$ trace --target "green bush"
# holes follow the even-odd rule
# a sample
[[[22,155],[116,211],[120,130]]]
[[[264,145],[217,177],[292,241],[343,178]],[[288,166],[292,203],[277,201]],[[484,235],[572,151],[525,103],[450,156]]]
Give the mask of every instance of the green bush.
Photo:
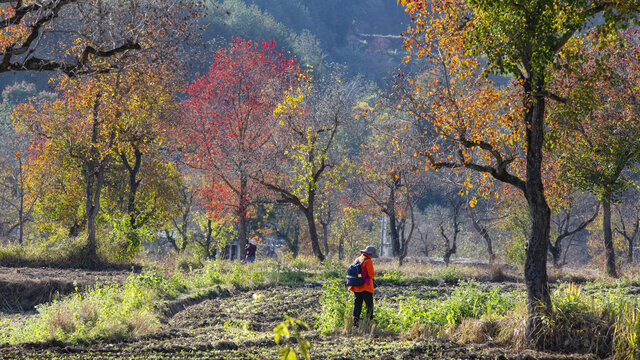
[[[579,339],[579,343],[588,344],[588,350],[602,357],[610,356],[609,348],[616,358],[625,359],[640,359],[640,301],[635,295],[629,294],[625,287],[609,288],[605,287],[604,291],[585,293],[581,286],[572,283],[561,285],[554,293],[552,297],[555,312],[546,320],[550,326],[545,341],[550,342],[563,342],[565,337]],[[610,331],[613,326],[614,332]],[[578,349],[569,349],[575,351]]]
[[[317,331],[324,334],[332,332],[343,327],[345,323],[345,316],[351,315],[353,308],[353,302],[351,292],[346,289],[344,282],[340,279],[336,279],[330,281],[323,285],[323,289],[320,300],[322,310],[318,316],[316,322],[315,327]]]
[[[387,283],[398,285],[400,285],[404,282],[403,279],[403,274],[399,271],[395,269],[390,269],[392,270],[388,270],[383,273],[380,279]]]
[[[325,261],[322,266],[322,270],[318,277],[321,280],[342,279],[346,277],[346,269],[340,262],[334,261]]]
[[[298,270],[294,270],[287,267],[280,269],[279,283],[288,284],[300,284],[304,283],[306,277],[305,273]]]
[[[83,253],[84,248],[87,242],[86,237],[79,236],[75,238],[63,239],[55,241],[46,241],[42,240],[27,242],[22,246],[12,244],[0,247],[0,264],[7,266],[41,266],[45,265],[74,266],[81,265],[84,260]]]

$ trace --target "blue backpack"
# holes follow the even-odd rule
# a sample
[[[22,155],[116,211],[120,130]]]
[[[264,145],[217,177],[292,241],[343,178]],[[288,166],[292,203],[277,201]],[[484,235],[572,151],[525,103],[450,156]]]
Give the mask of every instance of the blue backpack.
[[[347,270],[346,285],[351,286],[359,286],[364,285],[365,279],[362,274],[362,262],[356,260],[356,263],[350,265]],[[363,262],[367,260],[366,258]]]

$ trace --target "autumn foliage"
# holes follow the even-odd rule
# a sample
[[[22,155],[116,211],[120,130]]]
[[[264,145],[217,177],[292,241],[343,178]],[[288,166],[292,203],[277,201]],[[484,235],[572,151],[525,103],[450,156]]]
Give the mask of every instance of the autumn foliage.
[[[230,45],[215,52],[208,72],[200,76],[188,89],[189,98],[184,103],[184,125],[179,131],[182,151],[188,164],[202,171],[203,177],[201,189],[206,204],[213,216],[221,216],[230,211],[237,215],[239,234],[243,250],[247,234],[247,218],[257,197],[261,194],[261,187],[254,179],[262,164],[272,155],[271,139],[275,123],[273,112],[285,93],[297,80],[299,69],[297,62],[286,57],[283,51],[277,51],[275,41],[257,43],[236,38]]]

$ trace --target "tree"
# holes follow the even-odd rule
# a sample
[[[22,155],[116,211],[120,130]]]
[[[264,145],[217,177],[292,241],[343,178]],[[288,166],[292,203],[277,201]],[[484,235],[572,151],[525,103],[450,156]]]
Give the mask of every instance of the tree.
[[[294,207],[289,204],[275,204],[273,209],[269,214],[271,224],[270,226],[276,235],[284,239],[285,243],[293,258],[298,258],[300,248],[301,222],[304,223],[304,219],[301,219],[299,211]]]
[[[366,144],[362,144],[363,150],[357,177],[359,189],[363,196],[376,210],[381,212],[388,217],[391,240],[392,255],[402,264],[407,255],[410,243],[415,229],[414,212],[418,201],[426,188],[425,174],[418,172],[419,162],[410,143],[413,139],[411,135],[406,132],[397,132],[397,126],[407,121],[401,117],[405,114],[390,110],[378,116],[370,116],[373,131]]]
[[[484,240],[486,244],[488,257],[489,257],[489,264],[492,268],[495,264],[496,257],[494,249],[494,241],[489,233],[488,226],[484,224],[495,221],[495,219],[484,218],[480,218],[477,213],[479,208],[475,207],[466,206],[466,212],[470,219],[473,226],[477,233],[481,235]],[[495,213],[486,211],[492,207],[484,205],[484,213]]]
[[[273,111],[279,120],[278,132],[273,143],[274,154],[268,166],[260,174],[259,182],[266,188],[278,195],[279,201],[295,206],[306,218],[313,253],[321,262],[326,258],[320,247],[316,223],[316,209],[318,198],[332,187],[338,187],[342,181],[348,161],[336,149],[336,137],[341,128],[353,118],[352,111],[360,85],[359,78],[344,80],[337,78],[322,79],[313,85],[310,78],[306,78],[301,87],[293,88],[287,92],[287,98]]]
[[[586,229],[588,225],[592,223],[596,218],[599,212],[600,205],[599,203],[593,211],[593,215],[589,216],[588,214],[580,213],[575,203],[576,199],[574,199],[571,203],[558,210],[558,216],[552,217],[552,223],[554,223],[556,228],[555,235],[555,240],[549,244],[549,251],[552,256],[554,266],[558,268],[564,264],[564,257],[562,260],[563,252],[563,241]],[[568,249],[564,249],[565,254]]]
[[[28,150],[29,138],[26,134],[16,132],[12,123],[11,114],[16,106],[28,101],[30,97],[36,96],[41,100],[51,99],[56,95],[46,92],[36,93],[35,85],[22,82],[8,87],[2,92],[2,102],[0,106],[0,212],[0,235],[8,235],[17,230],[17,238],[18,244],[22,244],[24,237],[26,224],[32,220],[32,214],[35,204],[47,183],[46,178],[41,178],[40,183],[30,187],[27,183],[27,177],[30,170],[29,154]]]
[[[258,173],[271,156],[272,140],[274,129],[274,109],[281,100],[286,90],[296,82],[299,71],[296,61],[285,56],[283,51],[276,51],[275,41],[263,42],[261,46],[253,42],[236,38],[227,47],[219,49],[214,53],[212,64],[208,72],[199,77],[188,89],[189,98],[184,103],[184,122],[178,133],[182,143],[181,148],[187,164],[202,171],[207,178],[202,189],[203,198],[209,210],[215,214],[222,214],[230,210],[236,214],[239,240],[243,258],[247,239],[247,219],[262,189],[256,179]]]
[[[568,145],[555,152],[565,179],[583,190],[589,191],[597,196],[603,208],[603,218],[604,246],[606,254],[606,272],[613,277],[617,276],[611,217],[611,204],[617,202],[629,183],[627,171],[640,160],[640,127],[636,124],[640,112],[638,86],[640,82],[640,47],[638,43],[636,30],[630,30],[622,34],[612,34],[612,39],[601,48],[597,34],[592,32],[570,43],[563,55],[564,65],[555,75],[554,91],[567,98],[567,105],[551,107],[551,149],[556,148],[559,143]]]
[[[622,236],[626,240],[628,245],[627,250],[627,261],[631,264],[634,260],[634,247],[637,242],[640,235],[640,207],[638,207],[638,195],[636,190],[632,190],[634,193],[630,196],[625,196],[625,201],[619,204],[615,208],[618,216],[618,220],[615,227],[615,232]]]
[[[607,23],[620,25],[635,16],[636,5],[634,1],[613,2],[586,0],[561,1],[541,0],[522,3],[504,0],[439,0],[435,1],[413,0],[400,0],[415,21],[407,32],[406,48],[418,57],[427,57],[431,79],[412,87],[412,94],[430,100],[426,107],[411,111],[421,125],[428,122],[438,129],[435,144],[420,150],[434,168],[467,168],[483,174],[483,179],[492,178],[519,189],[526,199],[532,219],[531,236],[527,243],[525,271],[528,299],[527,339],[535,343],[543,326],[543,314],[552,312],[546,265],[550,226],[550,211],[544,191],[542,170],[545,135],[545,120],[548,99],[563,100],[550,91],[547,74],[548,69],[557,64],[556,55],[596,15],[602,13]],[[512,76],[517,80],[511,89],[495,86],[489,77],[491,73]],[[519,157],[516,146],[527,156],[520,158],[525,173],[519,173],[514,165]]]
[[[448,236],[444,228],[444,216],[439,225],[440,233],[444,241],[445,249],[443,260],[446,266],[449,266],[451,256],[457,252],[457,240],[460,232],[461,222],[460,216],[465,202],[464,198],[459,198],[455,199],[449,198],[449,208],[452,213],[451,228],[452,226],[452,234]],[[449,217],[448,213],[445,217]]]
[[[199,219],[200,227],[203,232],[203,234],[194,235],[193,242],[199,246],[207,259],[213,259],[229,244],[230,244],[237,235],[235,229],[233,216],[228,216],[225,218],[215,220],[208,216],[204,216]]]
[[[99,0],[95,1],[79,0],[2,0],[6,5],[0,9],[0,73],[11,71],[42,71],[59,70],[70,76],[82,74],[106,72],[129,61],[133,53],[144,53],[148,58],[154,57],[156,62],[173,61],[173,57],[167,57],[167,48],[186,45],[190,42],[192,31],[197,28],[195,18],[203,9],[199,1],[181,0],[168,7],[165,1],[153,0],[138,1],[134,0],[117,1]]]
[[[52,173],[73,186],[59,195],[68,200],[71,213],[77,214],[78,189],[84,188],[84,214],[88,239],[86,250],[86,259],[90,264],[97,262],[96,243],[96,222],[98,213],[104,204],[101,200],[110,174],[118,159],[130,153],[132,142],[138,153],[137,167],[139,171],[143,153],[148,164],[143,168],[155,173],[165,181],[157,184],[160,190],[151,197],[154,202],[145,204],[148,209],[155,209],[158,200],[163,198],[162,194],[170,194],[166,186],[174,176],[158,169],[164,168],[162,159],[154,158],[158,144],[163,142],[166,130],[164,111],[170,107],[175,89],[171,87],[171,74],[161,73],[163,69],[139,64],[105,74],[75,78],[61,77],[57,85],[61,97],[53,101],[35,102],[17,107],[15,114],[17,121],[34,136],[32,147],[36,155],[33,159],[37,171],[31,174],[32,182],[40,181],[38,174]],[[141,220],[136,213],[136,189],[128,189],[128,209],[135,225],[139,225]],[[140,239],[136,238],[129,244],[130,250],[137,249]],[[139,186],[142,179],[135,177],[135,186]],[[146,182],[151,182],[148,176]]]

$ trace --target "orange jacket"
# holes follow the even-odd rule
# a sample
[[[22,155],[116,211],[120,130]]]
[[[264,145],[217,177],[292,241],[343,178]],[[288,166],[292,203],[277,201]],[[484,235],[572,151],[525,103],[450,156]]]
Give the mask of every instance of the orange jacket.
[[[366,291],[374,294],[373,279],[375,276],[373,265],[371,258],[368,254],[363,253],[356,261],[361,261],[363,279],[365,277],[365,283],[360,286],[349,286],[349,290],[355,292],[361,292]]]

